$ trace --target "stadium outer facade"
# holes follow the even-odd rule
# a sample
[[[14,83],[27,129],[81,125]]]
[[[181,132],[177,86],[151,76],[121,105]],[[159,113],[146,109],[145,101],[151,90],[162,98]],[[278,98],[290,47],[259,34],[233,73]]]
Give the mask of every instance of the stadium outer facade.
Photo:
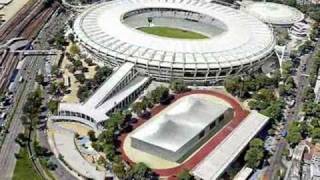
[[[111,66],[118,66],[126,62],[131,62],[135,64],[135,68],[141,74],[149,76],[159,81],[169,81],[173,79],[182,79],[189,83],[213,83],[222,80],[226,77],[232,75],[240,75],[258,68],[272,55],[275,44],[275,40],[272,29],[267,25],[255,18],[241,11],[220,5],[201,1],[190,1],[186,0],[178,1],[161,1],[157,0],[133,1],[116,0],[110,2],[102,3],[91,8],[82,13],[76,20],[74,24],[74,31],[81,44],[102,63]],[[154,17],[185,19],[190,21],[214,26],[223,29],[223,33],[203,40],[184,40],[156,36],[147,34],[135,29],[140,27],[130,27],[125,22],[125,18],[132,16],[144,14],[145,12],[145,18]]]

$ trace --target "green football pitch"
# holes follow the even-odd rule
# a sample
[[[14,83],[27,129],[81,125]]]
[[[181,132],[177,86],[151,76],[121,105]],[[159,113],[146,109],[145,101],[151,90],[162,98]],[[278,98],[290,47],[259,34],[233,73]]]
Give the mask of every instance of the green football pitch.
[[[175,28],[165,27],[143,27],[137,29],[146,33],[164,37],[182,39],[204,39],[208,38],[207,36],[194,32]]]

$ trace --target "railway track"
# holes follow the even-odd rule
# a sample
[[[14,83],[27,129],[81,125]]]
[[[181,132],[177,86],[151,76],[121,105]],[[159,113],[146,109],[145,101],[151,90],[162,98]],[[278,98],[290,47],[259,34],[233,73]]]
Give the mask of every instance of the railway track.
[[[52,6],[52,7],[44,9],[41,13],[37,14],[29,23],[26,29],[19,35],[27,39],[31,40],[35,39],[36,36],[45,23],[47,22],[58,8],[58,4],[56,3],[55,2]]]
[[[15,37],[19,37],[21,36],[30,40],[35,37],[32,35],[39,30],[43,25],[51,16],[58,7],[59,3],[55,2],[49,7],[45,7],[42,0],[34,0],[32,4],[28,4],[22,9],[9,21],[2,26],[0,30],[0,42],[8,40]]]
[[[27,21],[30,21],[31,19],[36,13],[42,4],[40,0],[35,0],[37,1],[32,1],[23,7],[17,14],[1,27],[0,32],[0,41],[5,41],[10,39],[14,37],[17,37],[18,31],[20,28],[20,31],[27,25]]]
[[[34,40],[38,33],[44,25],[51,17],[54,13],[59,7],[59,3],[55,2],[49,7],[45,7],[42,0],[33,0],[22,8],[17,14],[17,15],[1,27],[0,28],[0,42],[4,42],[13,38],[18,37],[22,37],[27,39],[31,41]],[[1,57],[0,62],[2,62],[0,68],[2,69],[0,72],[0,90],[6,88],[12,73],[18,62],[18,57],[14,54],[10,52],[5,52],[9,54]]]
[[[15,14],[13,18],[10,19],[0,27],[0,39],[3,40],[6,34],[7,35],[10,31],[10,26],[11,28],[13,27],[19,23],[27,14],[30,9],[34,6],[37,1],[33,0],[31,0],[23,7]]]

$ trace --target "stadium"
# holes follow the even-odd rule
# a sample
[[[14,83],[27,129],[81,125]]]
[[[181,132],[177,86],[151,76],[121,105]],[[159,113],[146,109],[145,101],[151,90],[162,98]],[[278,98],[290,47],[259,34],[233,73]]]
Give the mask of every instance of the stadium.
[[[135,1],[127,1],[117,0],[96,5],[79,15],[74,24],[74,32],[84,48],[98,59],[99,63],[115,67],[127,62],[133,63],[136,69],[141,75],[145,75],[159,81],[169,81],[173,79],[181,79],[189,83],[207,83],[211,84],[219,81],[230,75],[240,75],[258,68],[272,55],[275,44],[275,39],[271,28],[256,18],[241,11],[217,4],[200,1],[161,1],[157,0]]]

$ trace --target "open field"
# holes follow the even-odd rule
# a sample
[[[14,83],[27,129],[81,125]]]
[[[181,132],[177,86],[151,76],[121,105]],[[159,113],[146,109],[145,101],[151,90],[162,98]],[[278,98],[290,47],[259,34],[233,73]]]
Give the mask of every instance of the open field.
[[[14,171],[13,180],[23,180],[27,179],[34,180],[41,180],[41,176],[40,178],[33,168],[31,160],[28,155],[28,153],[26,149],[25,148],[21,148],[19,153],[20,157],[17,161],[17,163]]]
[[[207,39],[208,37],[206,36],[195,32],[183,30],[181,29],[166,27],[143,27],[137,29],[146,33],[164,37],[174,38],[181,39]]]

